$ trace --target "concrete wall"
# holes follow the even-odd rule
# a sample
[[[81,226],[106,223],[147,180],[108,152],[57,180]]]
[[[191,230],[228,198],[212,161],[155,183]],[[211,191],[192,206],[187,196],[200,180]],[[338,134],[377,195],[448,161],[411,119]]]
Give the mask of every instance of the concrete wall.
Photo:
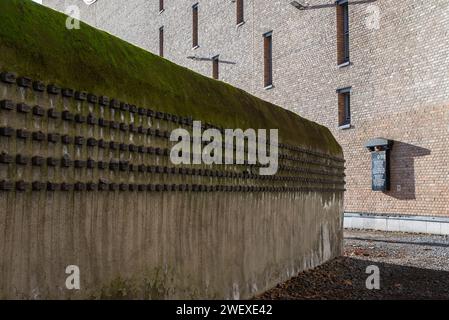
[[[41,88],[29,79],[19,78],[3,73],[0,90],[0,297],[10,299],[124,298],[210,298],[231,299],[248,298],[269,288],[303,270],[314,267],[342,253],[343,169],[341,160],[318,153],[282,149],[282,153],[297,157],[299,161],[281,159],[281,165],[289,165],[299,170],[281,170],[277,175],[263,179],[256,174],[244,175],[250,168],[246,165],[179,167],[173,166],[164,152],[171,146],[164,134],[158,136],[152,129],[164,132],[180,125],[154,116],[146,116],[72,96],[73,91],[45,85]],[[80,267],[81,290],[68,290],[65,285],[68,265]],[[102,125],[100,119],[114,122],[122,129]],[[143,128],[144,134],[130,130],[129,125]]]
[[[66,6],[75,3],[81,7],[81,19],[158,54],[158,29],[164,25],[166,58],[208,76],[212,76],[212,61],[191,61],[188,56],[207,58],[220,55],[220,78],[264,99],[285,107],[330,128],[343,147],[347,161],[347,189],[345,207],[347,212],[390,213],[439,216],[449,215],[449,159],[445,150],[448,142],[449,103],[447,93],[449,82],[447,75],[449,68],[447,33],[449,29],[449,3],[445,0],[426,1],[404,0],[350,1],[350,66],[343,68],[337,68],[336,11],[333,0],[309,0],[309,10],[299,11],[290,5],[291,0],[269,0],[245,1],[245,24],[237,28],[235,3],[231,1],[213,0],[188,0],[166,1],[164,12],[159,13],[158,1],[130,0],[125,2],[117,0],[99,1],[87,8],[81,1],[64,1],[46,0],[45,4],[63,11]],[[370,155],[363,147],[366,141],[379,136],[397,141],[392,155],[391,192],[371,192]],[[263,90],[263,41],[262,34],[273,29],[273,53],[274,89]],[[336,89],[349,86],[353,88],[351,99],[352,125],[349,130],[338,129],[338,107]],[[191,5],[199,2],[199,48],[193,51],[191,43]]]

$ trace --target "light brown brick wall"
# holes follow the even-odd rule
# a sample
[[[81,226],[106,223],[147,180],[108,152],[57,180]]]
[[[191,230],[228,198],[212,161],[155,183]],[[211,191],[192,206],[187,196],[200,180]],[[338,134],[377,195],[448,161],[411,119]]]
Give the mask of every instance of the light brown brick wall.
[[[220,79],[242,88],[262,98],[282,106],[329,127],[343,147],[347,161],[347,179],[346,210],[352,212],[412,214],[449,216],[449,157],[446,150],[449,139],[449,0],[404,0],[350,1],[350,44],[351,66],[337,69],[336,9],[333,0],[309,0],[310,10],[299,11],[289,4],[290,0],[245,0],[245,24],[237,28],[235,2],[220,0],[177,0],[165,1],[165,11],[159,15],[158,1],[130,0],[125,2],[117,0],[101,0],[88,8],[79,1],[43,1],[61,10],[70,3],[78,3],[82,9],[82,19],[158,54],[158,29],[163,25],[165,32],[165,58],[209,76],[212,76],[212,61],[193,61],[186,57],[194,55],[208,59],[219,54],[221,60],[229,62],[220,64]],[[366,141],[379,136],[397,141],[392,153],[391,192],[371,192],[370,154],[363,146]],[[338,130],[338,98],[335,89],[349,86],[353,88],[351,99],[352,129]],[[273,73],[274,89],[263,90],[263,33],[273,30]],[[199,49],[191,49],[192,20],[191,6],[199,2]],[[368,27],[373,8],[380,10],[380,29]]]

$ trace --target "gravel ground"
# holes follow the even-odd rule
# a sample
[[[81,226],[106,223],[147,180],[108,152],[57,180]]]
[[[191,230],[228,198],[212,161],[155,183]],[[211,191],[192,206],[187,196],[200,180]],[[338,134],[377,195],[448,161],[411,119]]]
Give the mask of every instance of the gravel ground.
[[[344,256],[333,260],[313,270],[302,272],[296,277],[276,287],[255,298],[258,299],[279,299],[283,300],[300,299],[421,299],[449,299],[449,237],[441,236],[381,232],[371,231],[346,231]],[[380,290],[368,290],[365,283],[368,276],[366,268],[372,265],[378,266],[380,273]]]

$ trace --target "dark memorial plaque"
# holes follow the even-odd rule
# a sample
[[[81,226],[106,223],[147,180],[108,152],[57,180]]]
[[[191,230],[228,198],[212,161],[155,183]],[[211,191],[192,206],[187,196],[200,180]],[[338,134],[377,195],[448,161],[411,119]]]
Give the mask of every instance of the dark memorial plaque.
[[[389,169],[387,151],[384,151],[378,151],[372,153],[372,191],[389,191]]]

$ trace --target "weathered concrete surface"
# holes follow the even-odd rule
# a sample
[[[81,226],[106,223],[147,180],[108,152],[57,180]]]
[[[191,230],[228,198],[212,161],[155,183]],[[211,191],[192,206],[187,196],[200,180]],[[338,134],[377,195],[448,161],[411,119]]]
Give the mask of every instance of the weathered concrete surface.
[[[267,289],[305,269],[311,268],[340,254],[342,249],[341,216],[342,198],[326,198],[318,194],[256,194],[202,194],[172,193],[162,194],[120,193],[94,194],[44,193],[0,194],[0,212],[1,273],[0,290],[3,298],[47,299],[84,298],[220,298],[231,299],[248,298]],[[65,270],[68,265],[79,265],[81,273],[81,290],[76,292],[65,289]]]

